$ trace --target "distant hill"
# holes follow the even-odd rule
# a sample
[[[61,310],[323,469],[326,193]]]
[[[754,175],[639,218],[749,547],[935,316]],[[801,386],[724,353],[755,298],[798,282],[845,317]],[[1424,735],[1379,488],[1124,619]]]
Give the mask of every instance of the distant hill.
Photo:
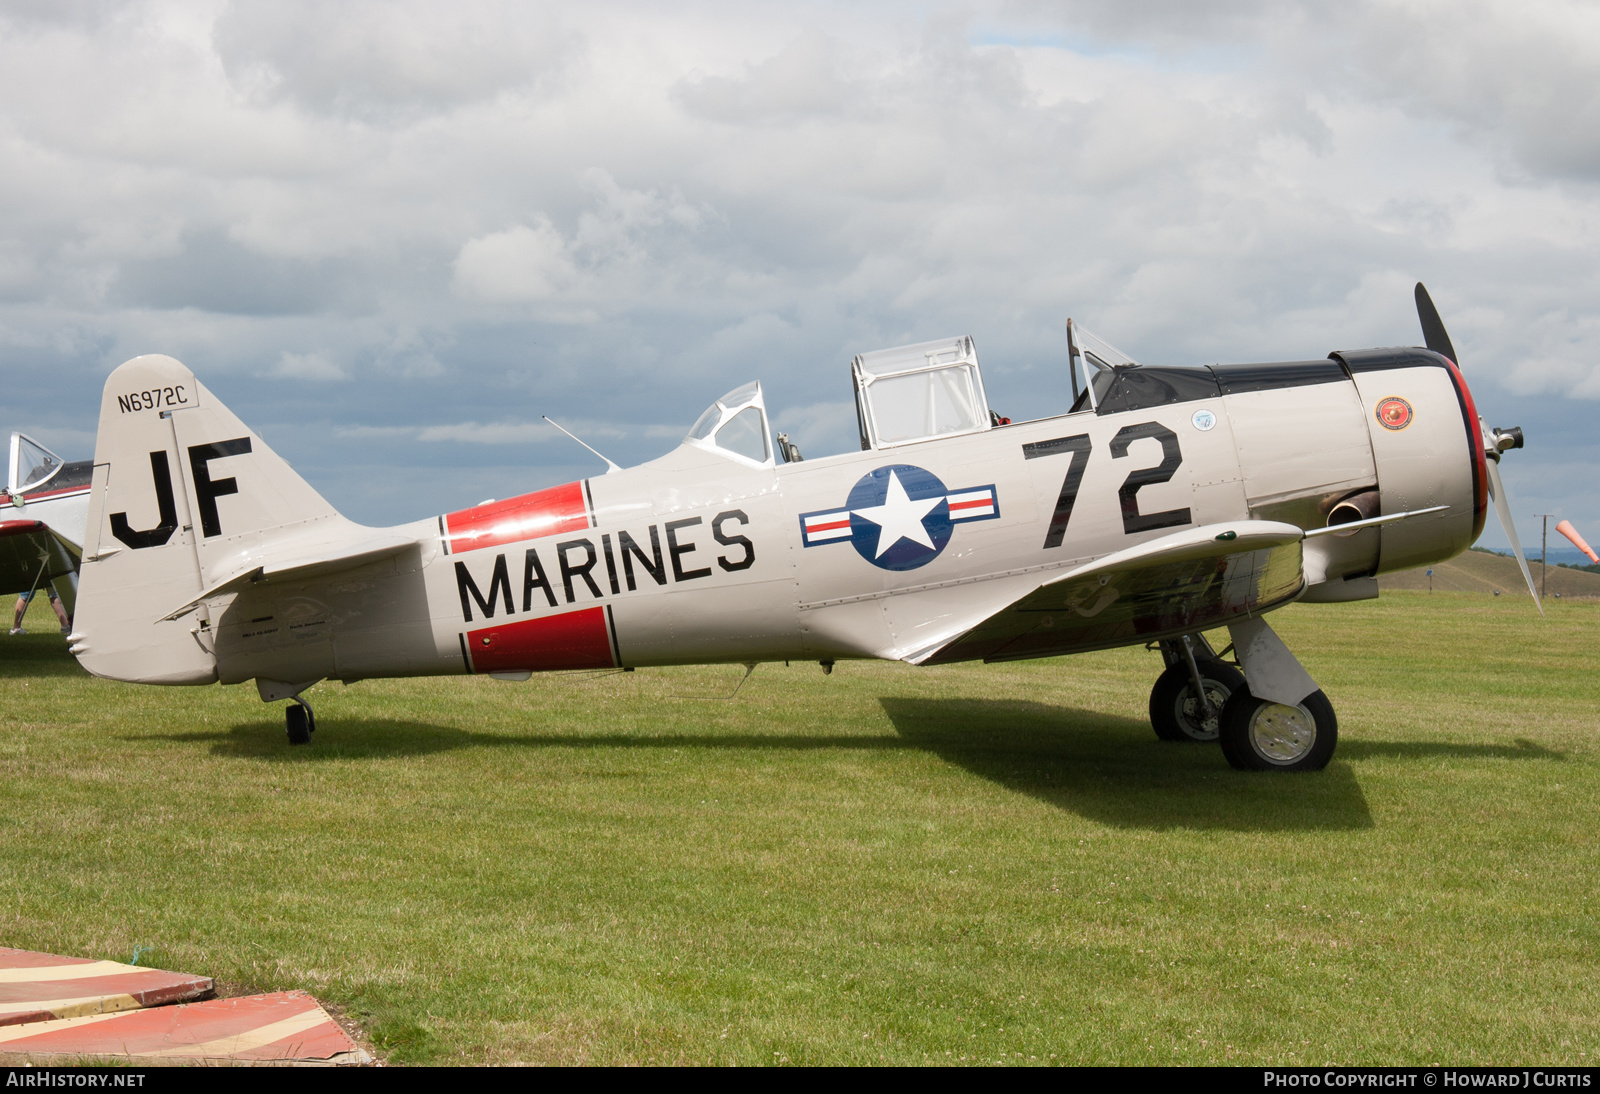
[[[1497,589],[1503,593],[1525,595],[1524,583],[1514,558],[1474,549],[1446,562],[1435,564],[1432,586],[1435,590],[1467,592],[1491,595]],[[1559,594],[1564,598],[1600,598],[1600,574],[1552,565],[1548,568],[1545,589],[1548,596]],[[1429,582],[1425,567],[1379,576],[1380,590],[1428,590]],[[1538,562],[1531,562],[1530,569],[1536,585],[1540,582],[1541,571]]]

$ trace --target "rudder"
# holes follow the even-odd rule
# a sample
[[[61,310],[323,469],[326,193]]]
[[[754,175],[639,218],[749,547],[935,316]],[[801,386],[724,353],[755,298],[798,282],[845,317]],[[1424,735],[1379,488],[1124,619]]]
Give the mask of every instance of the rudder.
[[[174,358],[150,354],[129,360],[111,373],[103,391],[72,650],[94,675],[145,683],[204,684],[218,679],[211,624],[205,604],[176,619],[163,618],[257,551],[268,537],[324,521],[344,521],[335,510]]]

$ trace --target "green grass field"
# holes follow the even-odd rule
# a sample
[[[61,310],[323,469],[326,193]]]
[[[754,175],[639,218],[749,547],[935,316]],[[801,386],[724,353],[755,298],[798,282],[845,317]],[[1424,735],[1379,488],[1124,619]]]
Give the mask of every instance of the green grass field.
[[[525,685],[457,679],[318,686],[316,743],[290,749],[279,706],[263,707],[252,688],[148,689],[88,679],[35,604],[32,634],[1,646],[0,944],[122,961],[150,946],[143,963],[214,976],[230,991],[306,988],[360,1023],[381,1055],[396,1063],[1593,1063],[1600,1052],[1600,859],[1599,604],[1551,603],[1542,622],[1526,599],[1393,593],[1374,603],[1288,607],[1271,619],[1335,702],[1343,740],[1330,769],[1308,777],[1233,773],[1215,747],[1157,743],[1143,713],[1159,658],[1139,649],[1007,666],[763,665],[731,702],[738,667],[536,678]]]

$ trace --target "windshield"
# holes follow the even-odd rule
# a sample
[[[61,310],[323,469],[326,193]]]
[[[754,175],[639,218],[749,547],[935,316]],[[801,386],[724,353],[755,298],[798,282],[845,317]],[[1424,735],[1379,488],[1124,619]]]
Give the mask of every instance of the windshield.
[[[10,493],[20,493],[43,485],[59,471],[62,465],[61,458],[20,432],[14,432],[11,437],[9,470],[7,486]]]
[[[913,443],[934,438],[989,429],[991,422],[974,344],[969,335],[859,354],[851,363],[863,449]]]
[[[1117,369],[1137,367],[1138,363],[1128,355],[1069,319],[1067,323],[1070,377],[1074,396],[1073,411],[1097,407],[1113,380]]]
[[[872,385],[872,403],[878,437],[884,443],[895,443],[971,430],[978,426],[980,418],[970,367],[963,365],[926,372],[880,379]]]
[[[771,463],[772,455],[768,434],[763,395],[759,382],[750,382],[725,394],[704,411],[685,438],[685,443],[711,448],[759,464]]]

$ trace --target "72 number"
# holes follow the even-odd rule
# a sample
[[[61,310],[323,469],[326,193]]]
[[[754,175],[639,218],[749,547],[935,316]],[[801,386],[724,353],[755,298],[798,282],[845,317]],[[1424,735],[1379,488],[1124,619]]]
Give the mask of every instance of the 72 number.
[[[1110,448],[1113,459],[1125,457],[1133,441],[1148,438],[1158,440],[1163,447],[1163,459],[1155,467],[1133,470],[1118,491],[1125,535],[1192,523],[1191,511],[1188,507],[1147,514],[1138,512],[1137,493],[1142,487],[1170,481],[1183,460],[1176,433],[1155,422],[1125,426],[1111,439]],[[1047,549],[1062,545],[1092,448],[1088,433],[1065,437],[1023,444],[1023,454],[1027,460],[1068,453],[1071,457],[1043,545]]]

